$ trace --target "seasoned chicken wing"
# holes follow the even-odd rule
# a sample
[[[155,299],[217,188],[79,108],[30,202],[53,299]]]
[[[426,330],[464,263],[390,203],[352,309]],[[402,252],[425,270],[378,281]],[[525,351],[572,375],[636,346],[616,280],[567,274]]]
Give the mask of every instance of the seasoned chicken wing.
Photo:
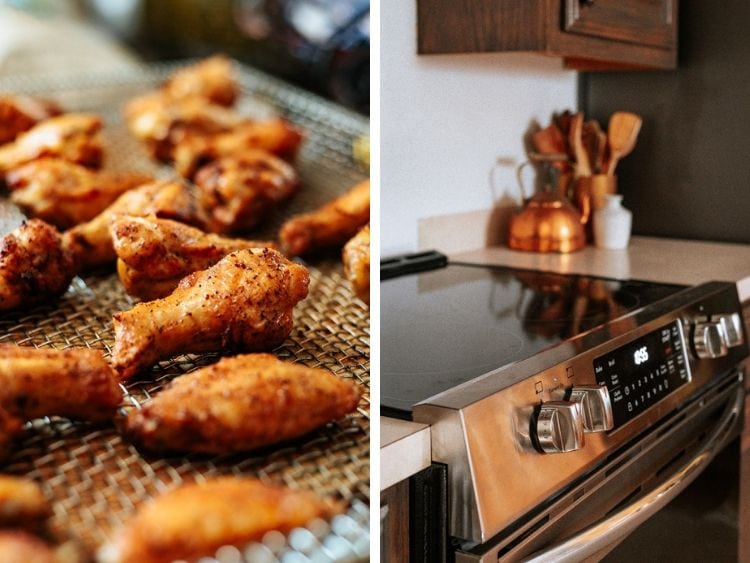
[[[294,306],[307,296],[309,277],[307,269],[288,260],[277,251],[265,248],[238,251],[228,255],[212,267],[192,274],[183,279],[172,294],[162,299],[138,304],[128,311],[114,314],[115,345],[112,354],[112,364],[122,378],[127,378],[158,360],[186,352],[196,353],[230,349],[253,351],[267,350],[281,343],[292,331]]]
[[[204,223],[204,214],[197,204],[195,194],[191,188],[182,182],[170,181],[160,181],[143,185],[124,193],[112,204],[91,220],[71,228],[63,234],[63,245],[72,252],[78,268],[86,268],[113,262],[116,258],[109,227],[113,220],[122,215],[133,215],[140,216],[153,215],[157,217],[173,219],[190,224],[200,225]]]
[[[102,140],[100,134],[102,123],[101,117],[90,114],[65,114],[43,121],[18,137],[15,141],[0,147],[0,173],[4,175],[10,170],[36,159],[49,156],[60,158],[92,168],[99,168],[103,158]]]
[[[103,357],[101,351],[84,348],[73,348],[64,350],[44,349],[6,344],[0,344],[0,409],[24,421],[46,416],[56,415],[70,418],[97,422],[112,419],[123,396],[116,374]]]
[[[237,98],[239,88],[233,74],[231,61],[227,57],[220,55],[215,55],[192,65],[177,70],[163,85],[161,91],[171,99],[200,98],[215,104],[226,106],[231,106]]]
[[[36,536],[28,532],[15,529],[0,530],[0,560],[4,563],[63,563],[66,559],[60,559],[54,550],[42,540]]]
[[[12,142],[20,134],[30,129],[38,123],[44,120],[62,113],[62,109],[54,102],[44,99],[18,95],[1,95],[0,100],[0,144]]]
[[[344,510],[341,503],[319,497],[311,493],[268,485],[252,478],[220,477],[198,483],[183,485],[154,499],[141,507],[137,514],[125,524],[112,546],[100,553],[100,560],[107,563],[163,563],[179,560],[195,560],[202,556],[210,556],[222,545],[236,545],[240,547],[249,542],[260,540],[265,533],[274,530],[286,533],[317,518],[329,519]]]
[[[265,151],[259,150],[247,150],[237,155],[219,159],[201,168],[195,176],[195,182],[198,187],[199,201],[209,216],[207,230],[219,233],[235,232],[250,229],[268,217],[276,207],[296,194],[299,188],[299,180],[293,167],[283,160]]]
[[[50,507],[39,486],[33,481],[23,478],[5,475],[0,475],[0,528],[13,527],[34,528],[39,526],[51,513]]]
[[[159,450],[213,453],[223,453],[249,450],[298,437],[328,422],[339,419],[356,409],[360,396],[357,386],[325,370],[282,361],[270,354],[248,354],[222,359],[217,363],[180,377],[139,410],[129,413],[125,425],[125,432],[134,441],[148,449]]]
[[[182,176],[192,179],[196,171],[203,165],[226,156],[237,155],[248,149],[260,149],[282,157],[294,157],[303,137],[301,131],[285,119],[277,118],[263,121],[246,121],[226,132],[204,136],[190,136],[177,145],[174,153],[175,167]]]
[[[111,204],[124,192],[152,180],[149,176],[135,172],[94,172],[80,165],[60,159],[44,158],[32,162],[9,172],[6,177],[6,182],[12,191],[10,199],[28,215],[40,218],[62,229],[68,228],[93,218]]]
[[[56,297],[65,292],[75,274],[74,263],[71,255],[64,247],[59,234],[54,227],[38,219],[33,219],[24,222],[20,227],[0,239],[0,311],[4,311],[34,304]]]
[[[369,224],[364,227],[351,239],[344,246],[342,257],[345,275],[349,281],[355,294],[361,299],[369,304],[370,282],[370,231]]]
[[[142,299],[155,299],[167,296],[175,289],[182,278],[195,271],[206,269],[231,252],[244,249],[268,247],[275,248],[275,243],[268,241],[258,241],[227,238],[207,233],[179,222],[151,217],[121,216],[111,223],[110,232],[118,259],[117,265],[119,276],[127,292]]]
[[[314,211],[294,217],[284,223],[279,234],[281,246],[288,255],[295,256],[307,254],[323,248],[341,246],[357,233],[359,229],[369,222],[370,188],[369,179],[354,186],[351,190]]]

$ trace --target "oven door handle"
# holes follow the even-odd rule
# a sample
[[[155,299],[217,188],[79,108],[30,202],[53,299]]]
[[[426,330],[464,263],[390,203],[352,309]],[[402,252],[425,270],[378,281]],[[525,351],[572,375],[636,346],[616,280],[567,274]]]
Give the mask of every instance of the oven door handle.
[[[523,561],[528,563],[557,562],[578,562],[594,556],[606,554],[612,547],[621,541],[641,524],[669,503],[697,478],[723,446],[733,429],[737,419],[743,411],[745,392],[741,385],[734,399],[727,407],[715,429],[705,441],[697,453],[657,487],[631,504],[605,519],[593,525],[562,543],[531,555]]]

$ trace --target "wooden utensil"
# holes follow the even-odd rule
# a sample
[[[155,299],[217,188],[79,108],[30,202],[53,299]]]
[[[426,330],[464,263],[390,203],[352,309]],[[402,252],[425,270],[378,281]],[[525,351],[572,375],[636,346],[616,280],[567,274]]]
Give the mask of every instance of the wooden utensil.
[[[608,129],[608,145],[610,153],[609,161],[606,166],[606,174],[612,176],[620,159],[629,154],[634,148],[642,123],[641,117],[633,113],[627,112],[614,112],[610,119]]]
[[[582,112],[579,112],[573,116],[570,127],[569,142],[575,155],[576,160],[575,177],[591,176],[591,166],[587,152],[583,144],[582,137],[583,123],[584,117]]]
[[[544,155],[564,155],[568,153],[565,138],[557,126],[553,123],[547,127],[536,132],[532,136],[532,140],[535,147],[538,152]],[[566,171],[567,164],[563,159],[553,163],[553,166],[562,171]]]
[[[582,129],[582,142],[587,154],[592,174],[597,174],[600,169],[600,164],[598,164],[603,147],[600,147],[601,139],[599,133],[601,133],[601,128],[596,120],[593,119],[583,122]],[[606,135],[604,138],[606,144]]]

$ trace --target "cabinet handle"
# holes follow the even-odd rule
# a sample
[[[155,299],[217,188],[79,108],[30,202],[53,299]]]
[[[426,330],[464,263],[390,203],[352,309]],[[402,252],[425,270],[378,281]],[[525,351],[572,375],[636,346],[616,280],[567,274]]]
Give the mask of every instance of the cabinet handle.
[[[595,4],[595,0],[580,0],[580,4],[583,5],[588,6],[592,6]]]

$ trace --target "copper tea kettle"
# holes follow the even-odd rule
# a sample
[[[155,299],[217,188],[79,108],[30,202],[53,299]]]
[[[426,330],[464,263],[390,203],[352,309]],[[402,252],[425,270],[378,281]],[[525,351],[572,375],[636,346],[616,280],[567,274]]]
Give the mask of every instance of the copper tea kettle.
[[[545,167],[548,178],[542,191],[525,200],[523,209],[510,219],[508,235],[508,247],[524,251],[569,253],[581,249],[586,243],[585,232],[580,213],[567,199],[563,194],[551,187],[557,185],[556,170],[545,162]],[[525,162],[518,167],[517,176],[522,195],[524,195],[524,187],[521,175],[522,168],[530,162]]]

